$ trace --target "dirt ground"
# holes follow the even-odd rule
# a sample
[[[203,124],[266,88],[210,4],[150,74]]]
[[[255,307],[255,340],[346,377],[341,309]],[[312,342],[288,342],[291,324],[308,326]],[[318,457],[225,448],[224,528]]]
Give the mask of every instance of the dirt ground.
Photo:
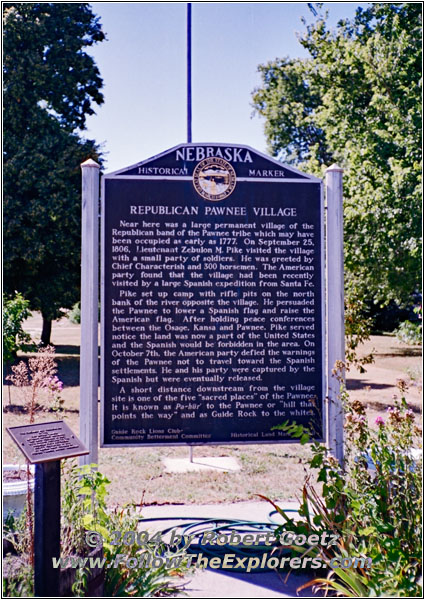
[[[184,447],[136,448],[99,449],[99,469],[111,480],[109,504],[134,502],[145,505],[229,502],[253,499],[260,493],[277,500],[295,499],[298,495],[306,472],[306,462],[309,456],[309,447],[292,444],[242,445],[203,446],[194,448],[194,457],[209,456],[232,456],[241,464],[241,471],[235,473],[206,471],[198,473],[170,474],[165,472],[162,461],[166,457],[188,457],[188,449]],[[400,343],[391,335],[373,337],[360,349],[360,354],[374,351],[375,363],[367,366],[364,375],[353,370],[347,373],[347,387],[351,397],[364,403],[370,423],[373,424],[378,415],[383,414],[399,393],[396,385],[397,379],[404,379],[409,385],[406,397],[419,422],[422,408],[422,395],[421,348]],[[64,419],[75,433],[79,434],[79,361],[80,327],[64,318],[53,324],[52,342],[56,349],[59,370],[58,375],[64,384],[63,396],[65,403]],[[3,428],[27,424],[28,417],[23,408],[23,399],[19,389],[4,384],[3,404],[4,408]],[[3,463],[22,463],[22,456],[8,434],[3,430]],[[41,332],[41,318],[35,314],[25,322],[24,328],[37,340]],[[54,413],[41,409],[35,418],[38,422],[55,420]]]

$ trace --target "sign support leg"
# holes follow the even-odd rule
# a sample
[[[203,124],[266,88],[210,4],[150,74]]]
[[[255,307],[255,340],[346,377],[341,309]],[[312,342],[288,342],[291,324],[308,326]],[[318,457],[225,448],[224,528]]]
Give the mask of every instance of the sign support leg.
[[[52,558],[60,558],[60,459],[55,461],[36,464],[35,481],[35,503],[34,518],[35,522],[34,541],[34,586],[35,596],[44,597],[59,597],[60,568],[53,568]]]
[[[343,362],[345,357],[344,290],[343,224],[342,169],[336,165],[333,165],[326,170],[327,231],[326,239],[327,249],[327,312],[326,316],[327,326],[327,348],[328,352],[327,395],[327,446],[331,453],[342,465],[344,456],[343,435],[343,425],[344,417],[340,391],[341,383],[340,378],[345,382],[345,373],[343,369],[339,371],[338,378],[332,373],[339,361]]]
[[[80,458],[80,464],[98,463],[98,304],[99,300],[98,287],[98,249],[99,227],[99,165],[90,158],[81,165],[82,171],[82,241],[81,264],[81,334],[80,357],[80,438],[90,453]]]

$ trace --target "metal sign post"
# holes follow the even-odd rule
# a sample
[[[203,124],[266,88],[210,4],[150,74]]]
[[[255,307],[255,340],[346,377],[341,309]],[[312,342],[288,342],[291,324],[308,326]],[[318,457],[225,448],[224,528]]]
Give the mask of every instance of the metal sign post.
[[[99,294],[98,271],[99,236],[99,171],[100,167],[94,160],[90,159],[82,163],[82,238],[81,267],[81,333],[80,356],[80,436],[89,451],[89,455],[81,457],[80,464],[98,464],[98,372],[99,367],[98,352],[98,312]]]
[[[343,437],[343,423],[344,417],[340,394],[341,383],[333,372],[339,363],[343,363],[345,355],[344,320],[344,270],[343,247],[343,220],[342,169],[336,165],[332,165],[326,172],[327,229],[326,233],[327,249],[327,296],[328,358],[327,435],[327,445],[331,453],[342,464],[344,456]],[[345,378],[344,369],[339,373],[338,378]]]

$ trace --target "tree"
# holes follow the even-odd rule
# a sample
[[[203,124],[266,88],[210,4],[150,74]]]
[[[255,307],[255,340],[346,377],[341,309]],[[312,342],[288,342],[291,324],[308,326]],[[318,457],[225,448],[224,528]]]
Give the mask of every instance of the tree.
[[[372,3],[368,9],[358,8],[352,21],[341,21],[333,32],[328,29],[325,16],[319,14],[299,41],[311,53],[308,59],[281,59],[259,67],[262,77],[262,86],[253,93],[254,107],[266,120],[265,130],[270,149],[276,156],[322,176],[325,167],[336,161],[344,170],[345,266],[348,307],[364,308],[368,302],[382,307],[393,300],[400,305],[411,303],[413,294],[420,289],[421,265],[421,43],[421,3]]]
[[[52,320],[61,317],[61,308],[69,308],[79,299],[81,206],[80,197],[80,164],[89,157],[100,160],[100,150],[94,141],[82,139],[77,131],[85,128],[86,116],[95,113],[91,105],[103,103],[102,80],[93,59],[83,50],[106,38],[99,22],[86,3],[4,3],[4,30],[4,286],[7,293],[20,292],[29,300],[33,309],[41,311],[43,318],[42,343],[49,344]]]

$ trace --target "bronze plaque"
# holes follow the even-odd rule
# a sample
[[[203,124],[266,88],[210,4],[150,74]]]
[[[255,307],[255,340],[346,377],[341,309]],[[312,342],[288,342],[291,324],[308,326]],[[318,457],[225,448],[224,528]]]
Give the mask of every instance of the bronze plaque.
[[[53,421],[55,422],[35,423],[30,425],[7,428],[8,432],[28,460],[32,464],[57,460],[89,454],[89,452],[78,438],[64,421]]]

